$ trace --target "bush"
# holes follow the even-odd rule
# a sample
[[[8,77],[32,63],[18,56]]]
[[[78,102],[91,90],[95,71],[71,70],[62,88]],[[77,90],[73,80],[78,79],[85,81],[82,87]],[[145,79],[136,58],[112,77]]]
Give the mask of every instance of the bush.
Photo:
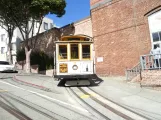
[[[39,69],[40,71],[49,69],[53,69],[54,67],[54,58],[49,56],[42,51],[34,51],[31,53],[30,60],[31,65],[39,65]],[[25,51],[23,48],[21,51],[20,49],[17,53],[17,61],[22,61],[26,59],[25,52]]]
[[[26,49],[21,49],[17,51],[16,58],[17,61],[24,61],[26,59],[25,50]]]
[[[39,69],[40,71],[49,69],[53,69],[54,68],[54,64],[53,61],[54,61],[53,57],[49,57],[48,55],[41,51],[36,51],[38,52],[32,52],[31,57],[31,65],[39,64],[37,65],[39,65]]]

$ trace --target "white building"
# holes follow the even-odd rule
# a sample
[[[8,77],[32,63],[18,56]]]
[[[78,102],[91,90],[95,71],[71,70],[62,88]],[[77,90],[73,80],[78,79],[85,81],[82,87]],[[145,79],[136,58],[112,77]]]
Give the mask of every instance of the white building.
[[[0,61],[8,61],[8,51],[7,53],[8,49],[8,35],[7,31],[0,26]],[[19,45],[22,40],[22,36],[18,28],[17,27],[14,31],[12,41],[12,55],[13,63],[17,62],[16,61],[16,55],[17,49]],[[53,26],[53,20],[49,18],[45,17],[43,20],[42,24],[40,28],[40,32],[38,33],[41,33],[52,28]],[[37,23],[33,26],[35,27],[34,30],[34,34],[35,36],[38,30],[39,23]],[[29,36],[30,38],[31,36],[31,31]],[[28,24],[31,25],[31,23]]]

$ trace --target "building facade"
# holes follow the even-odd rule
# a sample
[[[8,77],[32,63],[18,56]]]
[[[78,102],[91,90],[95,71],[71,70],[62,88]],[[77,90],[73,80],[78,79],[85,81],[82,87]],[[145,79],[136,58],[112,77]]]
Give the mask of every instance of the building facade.
[[[131,68],[138,64],[140,60],[140,55],[149,54],[150,50],[153,49],[156,44],[161,44],[161,1],[159,0],[90,0],[91,10],[91,15],[93,32],[93,36],[95,45],[96,59],[96,73],[102,75],[124,75],[127,68]]]
[[[81,20],[75,22],[64,26],[60,28],[56,28],[56,27],[53,28],[48,31],[43,32],[38,35],[37,42],[35,48],[36,51],[42,51],[46,53],[47,55],[52,56],[54,55],[55,47],[55,41],[57,41],[61,39],[61,36],[76,35],[83,34],[88,36],[93,37],[92,32],[92,26],[91,19],[92,18],[88,17],[86,18],[85,18]],[[31,41],[34,40],[32,41],[36,40],[34,38],[34,36]],[[22,43],[21,47],[23,44],[23,42],[20,43]]]
[[[7,31],[0,26],[0,51],[1,49],[0,54],[0,61],[8,61],[8,35]],[[14,64],[16,61],[16,53],[21,41],[23,40],[22,37],[22,36],[18,28],[17,27],[14,31],[12,41],[12,59]],[[53,20],[46,17],[43,20],[42,24],[40,28],[40,32],[39,33],[45,32],[46,31],[52,28],[53,28]],[[35,23],[34,27],[34,31],[33,35],[35,36],[37,34],[39,23]],[[31,37],[32,36],[30,31],[29,37]],[[31,24],[29,21],[29,26],[31,26]]]
[[[64,26],[60,28],[59,27],[61,34],[61,36],[70,35],[74,35],[83,34],[88,36],[93,37],[92,30],[92,26],[91,17],[87,17],[85,18],[84,18],[80,20],[70,24]]]

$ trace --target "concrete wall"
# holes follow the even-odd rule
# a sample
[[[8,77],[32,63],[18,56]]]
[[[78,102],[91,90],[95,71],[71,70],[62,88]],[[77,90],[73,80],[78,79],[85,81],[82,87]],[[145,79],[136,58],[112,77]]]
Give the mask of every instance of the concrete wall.
[[[29,39],[29,47],[31,44],[32,41],[33,47],[35,45],[34,51],[42,51],[49,55],[49,56],[53,56],[55,49],[55,41],[59,40],[61,36],[60,35],[60,30],[57,28],[54,28],[50,29],[50,30],[39,34],[37,37],[37,41],[35,41],[35,39],[36,37],[33,37]],[[20,49],[23,48],[24,48],[24,44],[23,43],[25,42],[21,42]]]
[[[75,22],[71,24],[65,26],[61,28],[60,27],[61,36],[71,35],[75,35],[82,34],[92,37],[93,37],[92,30],[92,24],[91,19],[92,18],[89,17],[85,18],[81,20]]]
[[[35,45],[36,45],[35,51],[36,50],[38,50],[46,52],[47,54],[53,56],[53,53],[55,49],[55,42],[53,41],[57,41],[60,40],[61,36],[71,35],[84,34],[92,37],[92,28],[91,19],[92,18],[88,17],[84,19],[76,22],[72,24],[69,24],[61,28],[53,28],[45,32],[39,34],[38,37],[38,38]],[[35,37],[34,37],[30,39],[34,44],[35,38]],[[22,44],[21,46],[23,46],[23,41]]]
[[[17,70],[25,70],[26,69],[26,65],[25,61],[20,61],[15,64]],[[31,73],[39,73],[38,65],[31,65]]]
[[[92,18],[88,17],[84,19],[74,23],[75,31],[74,35],[75,33],[75,35],[80,34],[88,35],[88,36],[92,37],[93,36],[92,31],[92,26],[91,19]]]
[[[151,44],[149,28],[148,21],[148,17],[147,13],[151,11],[159,6],[161,6],[161,1],[159,0],[114,0],[110,1],[104,0],[91,0],[91,6],[95,6],[97,5],[97,7],[92,7],[91,10],[91,15],[93,31],[94,43],[95,41],[96,60],[103,59],[103,62],[97,62],[96,65],[96,70],[97,74],[106,75],[124,75],[125,73],[125,69],[127,68],[131,68],[136,65],[139,61],[139,59],[140,55],[144,54],[148,54],[151,49]],[[99,1],[99,5],[96,4],[98,4]]]

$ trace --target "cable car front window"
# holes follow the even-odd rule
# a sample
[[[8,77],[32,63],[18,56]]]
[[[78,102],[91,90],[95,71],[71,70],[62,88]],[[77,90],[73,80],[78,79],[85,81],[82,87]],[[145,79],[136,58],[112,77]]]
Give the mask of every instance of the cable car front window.
[[[78,44],[71,44],[71,59],[79,59],[79,49]]]
[[[82,45],[82,58],[85,59],[90,59],[90,45]]]
[[[67,59],[67,45],[59,45],[59,59]]]

